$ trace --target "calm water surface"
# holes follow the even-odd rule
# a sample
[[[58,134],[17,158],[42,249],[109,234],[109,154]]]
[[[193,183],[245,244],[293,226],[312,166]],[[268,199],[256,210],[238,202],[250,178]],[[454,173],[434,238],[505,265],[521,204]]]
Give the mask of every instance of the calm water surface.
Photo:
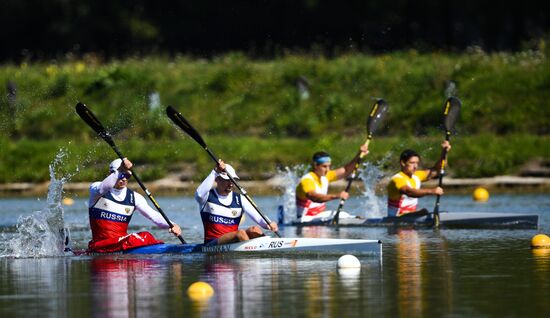
[[[441,206],[448,211],[480,211],[536,213],[540,216],[540,230],[425,230],[373,228],[283,228],[281,232],[285,236],[381,239],[384,245],[382,258],[359,255],[362,266],[359,273],[338,272],[336,263],[340,255],[185,255],[131,256],[37,256],[33,251],[25,255],[26,244],[42,238],[34,230],[26,231],[17,230],[18,218],[39,218],[48,204],[45,199],[0,199],[0,229],[3,243],[0,261],[0,317],[25,317],[30,316],[61,317],[86,316],[109,317],[193,316],[218,317],[360,317],[370,316],[453,317],[547,316],[550,312],[550,250],[531,250],[529,244],[532,237],[539,232],[550,234],[550,197],[544,194],[516,195],[492,195],[489,202],[484,204],[474,203],[469,196],[445,196]],[[173,221],[183,226],[185,239],[190,242],[201,242],[202,228],[195,203],[188,197],[165,197],[157,200]],[[65,224],[71,231],[73,248],[85,248],[90,236],[85,198],[77,198],[73,205],[63,207]],[[216,290],[209,302],[195,303],[187,296],[186,289],[195,281],[206,281]],[[171,244],[179,242],[164,231],[155,229],[142,216],[135,216],[131,223],[134,231],[145,229]],[[279,197],[257,197],[256,201],[271,218],[275,219],[276,206],[281,203]],[[363,211],[369,208],[360,199],[350,199],[345,206],[349,211]],[[20,242],[20,251],[6,247],[7,242]],[[422,200],[424,206],[433,207],[433,200]]]

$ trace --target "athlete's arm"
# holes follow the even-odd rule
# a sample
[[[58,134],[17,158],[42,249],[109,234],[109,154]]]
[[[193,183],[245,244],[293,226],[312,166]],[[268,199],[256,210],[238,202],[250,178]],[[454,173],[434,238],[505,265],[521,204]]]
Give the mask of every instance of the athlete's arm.
[[[145,199],[140,193],[134,192],[136,210],[142,214],[145,217],[154,223],[161,228],[169,228],[168,224],[159,212],[148,205],[147,201]]]
[[[101,182],[95,182],[90,185],[89,192],[90,193],[89,204],[90,207],[103,195],[111,190],[115,185],[118,179],[118,172],[114,172],[109,175]]]
[[[399,189],[400,193],[405,194],[410,197],[414,197],[417,198],[422,197],[428,195],[442,195],[443,193],[443,189],[439,187],[433,188],[424,188],[416,189],[411,187],[407,185],[405,185]]]
[[[243,196],[241,196],[242,202],[242,207],[245,213],[260,226],[265,229],[269,229],[268,225],[262,217],[250,202]]]
[[[362,145],[361,146],[359,150],[359,151],[356,155],[352,160],[342,167],[335,169],[334,171],[336,175],[336,179],[334,180],[338,180],[344,178],[348,176],[352,173],[355,168],[357,162],[361,159],[361,155],[366,156],[368,153],[368,146]]]
[[[450,142],[446,140],[444,141],[443,141],[441,145],[442,149],[441,157],[440,158],[433,167],[429,169],[428,178],[429,179],[435,178],[439,176],[443,160],[444,160],[445,154],[449,152],[451,148]]]
[[[99,194],[102,195],[108,192],[115,186],[118,179],[118,172],[113,172],[102,181],[98,186]]]
[[[195,199],[200,205],[205,204],[208,198],[209,192],[212,188],[214,184],[216,176],[216,173],[213,169],[212,171],[204,180],[199,186],[196,191],[195,195]]]
[[[305,178],[300,181],[298,188],[297,186],[296,194],[298,198],[304,199],[306,198],[314,202],[322,203],[325,202],[341,198],[347,199],[349,195],[347,192],[343,191],[339,194],[324,194],[316,192],[316,188],[314,180],[309,179]],[[330,170],[326,176],[329,182],[336,180],[335,170]]]
[[[321,194],[314,191],[309,191],[311,192],[306,193],[307,198],[314,202],[322,203],[325,202],[333,200],[338,199],[341,197],[342,193],[338,194]]]

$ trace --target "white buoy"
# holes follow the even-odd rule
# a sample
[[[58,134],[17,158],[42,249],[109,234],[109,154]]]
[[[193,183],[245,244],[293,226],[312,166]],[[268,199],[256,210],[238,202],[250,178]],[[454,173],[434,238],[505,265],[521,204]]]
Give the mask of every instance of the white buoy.
[[[337,270],[343,284],[349,287],[352,287],[358,280],[360,276],[361,270],[360,266],[355,268],[338,268]]]
[[[338,260],[338,268],[360,268],[361,264],[357,257],[354,257],[356,256],[349,254],[348,254],[341,256]]]

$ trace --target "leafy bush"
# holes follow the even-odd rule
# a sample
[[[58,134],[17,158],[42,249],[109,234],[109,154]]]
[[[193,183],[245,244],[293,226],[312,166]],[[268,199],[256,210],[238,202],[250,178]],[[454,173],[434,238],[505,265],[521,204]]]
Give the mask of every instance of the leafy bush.
[[[375,99],[382,98],[389,102],[391,109],[372,146],[386,156],[395,158],[404,146],[418,144],[412,137],[421,137],[419,144],[429,141],[437,144],[442,134],[439,128],[447,84],[451,79],[458,84],[456,94],[464,104],[457,125],[458,138],[469,141],[452,151],[460,164],[451,168],[457,176],[484,176],[514,172],[521,163],[534,157],[548,157],[543,145],[549,132],[550,109],[546,104],[550,97],[550,66],[545,51],[487,54],[476,49],[464,54],[420,53],[412,50],[381,55],[345,54],[331,59],[305,55],[290,55],[267,61],[249,59],[242,54],[233,53],[206,60],[179,56],[172,58],[161,57],[133,58],[104,63],[91,56],[84,59],[31,64],[0,66],[0,83],[15,83],[17,90],[16,102],[8,101],[4,93],[0,99],[2,145],[0,182],[48,180],[46,165],[63,146],[78,159],[94,164],[112,157],[108,151],[89,152],[92,146],[98,149],[95,133],[79,119],[73,107],[79,100],[87,104],[132,157],[142,164],[155,166],[144,173],[145,178],[157,178],[174,168],[173,162],[193,163],[198,171],[211,168],[211,162],[169,122],[164,113],[165,105],[174,105],[203,134],[216,142],[216,149],[254,176],[259,176],[276,165],[290,165],[308,161],[312,151],[326,147],[342,164],[364,139],[366,117]],[[74,178],[83,180],[95,174],[84,167]],[[29,169],[20,172],[17,164],[23,158],[29,158]],[[298,80],[306,81],[307,93],[298,88]],[[157,96],[159,100],[153,104],[151,96]],[[375,158],[380,152],[372,151]]]

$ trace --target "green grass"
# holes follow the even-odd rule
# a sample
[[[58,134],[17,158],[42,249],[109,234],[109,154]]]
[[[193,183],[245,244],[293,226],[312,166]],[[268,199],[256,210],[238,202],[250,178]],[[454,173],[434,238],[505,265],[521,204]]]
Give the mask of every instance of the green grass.
[[[16,83],[17,95],[15,103],[9,103],[6,93],[0,96],[0,126],[2,151],[0,155],[0,182],[49,180],[47,167],[62,147],[67,153],[63,167],[73,180],[92,180],[114,156],[107,145],[95,139],[94,133],[74,112],[75,102],[82,101],[90,107],[115,138],[121,150],[143,168],[143,179],[157,178],[192,164],[198,176],[212,165],[200,148],[171,124],[163,112],[166,105],[173,105],[191,122],[220,156],[256,178],[274,171],[275,167],[306,162],[314,151],[325,148],[341,163],[352,155],[365,137],[365,120],[375,97],[382,97],[390,103],[391,110],[373,142],[373,158],[396,158],[402,149],[411,145],[428,154],[427,159],[438,154],[437,146],[442,135],[439,128],[447,81],[452,80],[459,84],[456,94],[463,102],[451,159],[452,171],[456,176],[477,177],[516,172],[519,166],[531,159],[549,157],[546,148],[549,132],[550,64],[546,57],[548,50],[488,54],[477,51],[462,54],[397,52],[381,55],[345,54],[331,59],[305,55],[290,55],[271,60],[252,60],[237,52],[209,60],[193,59],[183,56],[173,58],[153,57],[102,62],[94,58],[15,65],[9,64],[0,66],[0,83]],[[309,99],[301,98],[295,82],[300,77],[305,77],[310,84]],[[149,99],[150,93],[159,93],[160,107],[151,109]]]
[[[0,140],[1,148],[9,150],[0,154],[0,182],[14,182],[19,181],[36,182],[49,180],[48,167],[59,154],[64,155],[55,167],[56,177],[69,176],[72,181],[89,181],[98,179],[106,175],[108,165],[116,156],[107,144],[101,140],[85,142],[74,139],[47,141],[37,141],[27,140],[11,141],[4,138]],[[344,164],[353,157],[364,140],[358,137],[347,138],[335,136],[316,139],[243,137],[234,136],[203,136],[211,149],[221,158],[234,165],[242,178],[261,179],[274,175],[278,168],[308,163],[314,151],[325,150],[332,154],[334,165]],[[449,175],[456,177],[481,177],[515,173],[527,160],[535,158],[550,158],[549,136],[518,135],[499,137],[486,135],[466,136],[455,136],[452,141],[453,147],[449,156]],[[193,180],[201,180],[213,167],[213,162],[203,149],[188,137],[179,136],[171,140],[147,141],[139,139],[124,139],[114,136],[118,146],[122,152],[134,162],[141,178],[145,180],[157,179],[173,173],[188,172]],[[398,170],[398,159],[400,152],[406,148],[416,149],[421,155],[425,167],[431,167],[440,154],[440,146],[443,136],[437,137],[411,138],[391,137],[375,138],[371,143],[371,152],[367,158],[389,174]]]

